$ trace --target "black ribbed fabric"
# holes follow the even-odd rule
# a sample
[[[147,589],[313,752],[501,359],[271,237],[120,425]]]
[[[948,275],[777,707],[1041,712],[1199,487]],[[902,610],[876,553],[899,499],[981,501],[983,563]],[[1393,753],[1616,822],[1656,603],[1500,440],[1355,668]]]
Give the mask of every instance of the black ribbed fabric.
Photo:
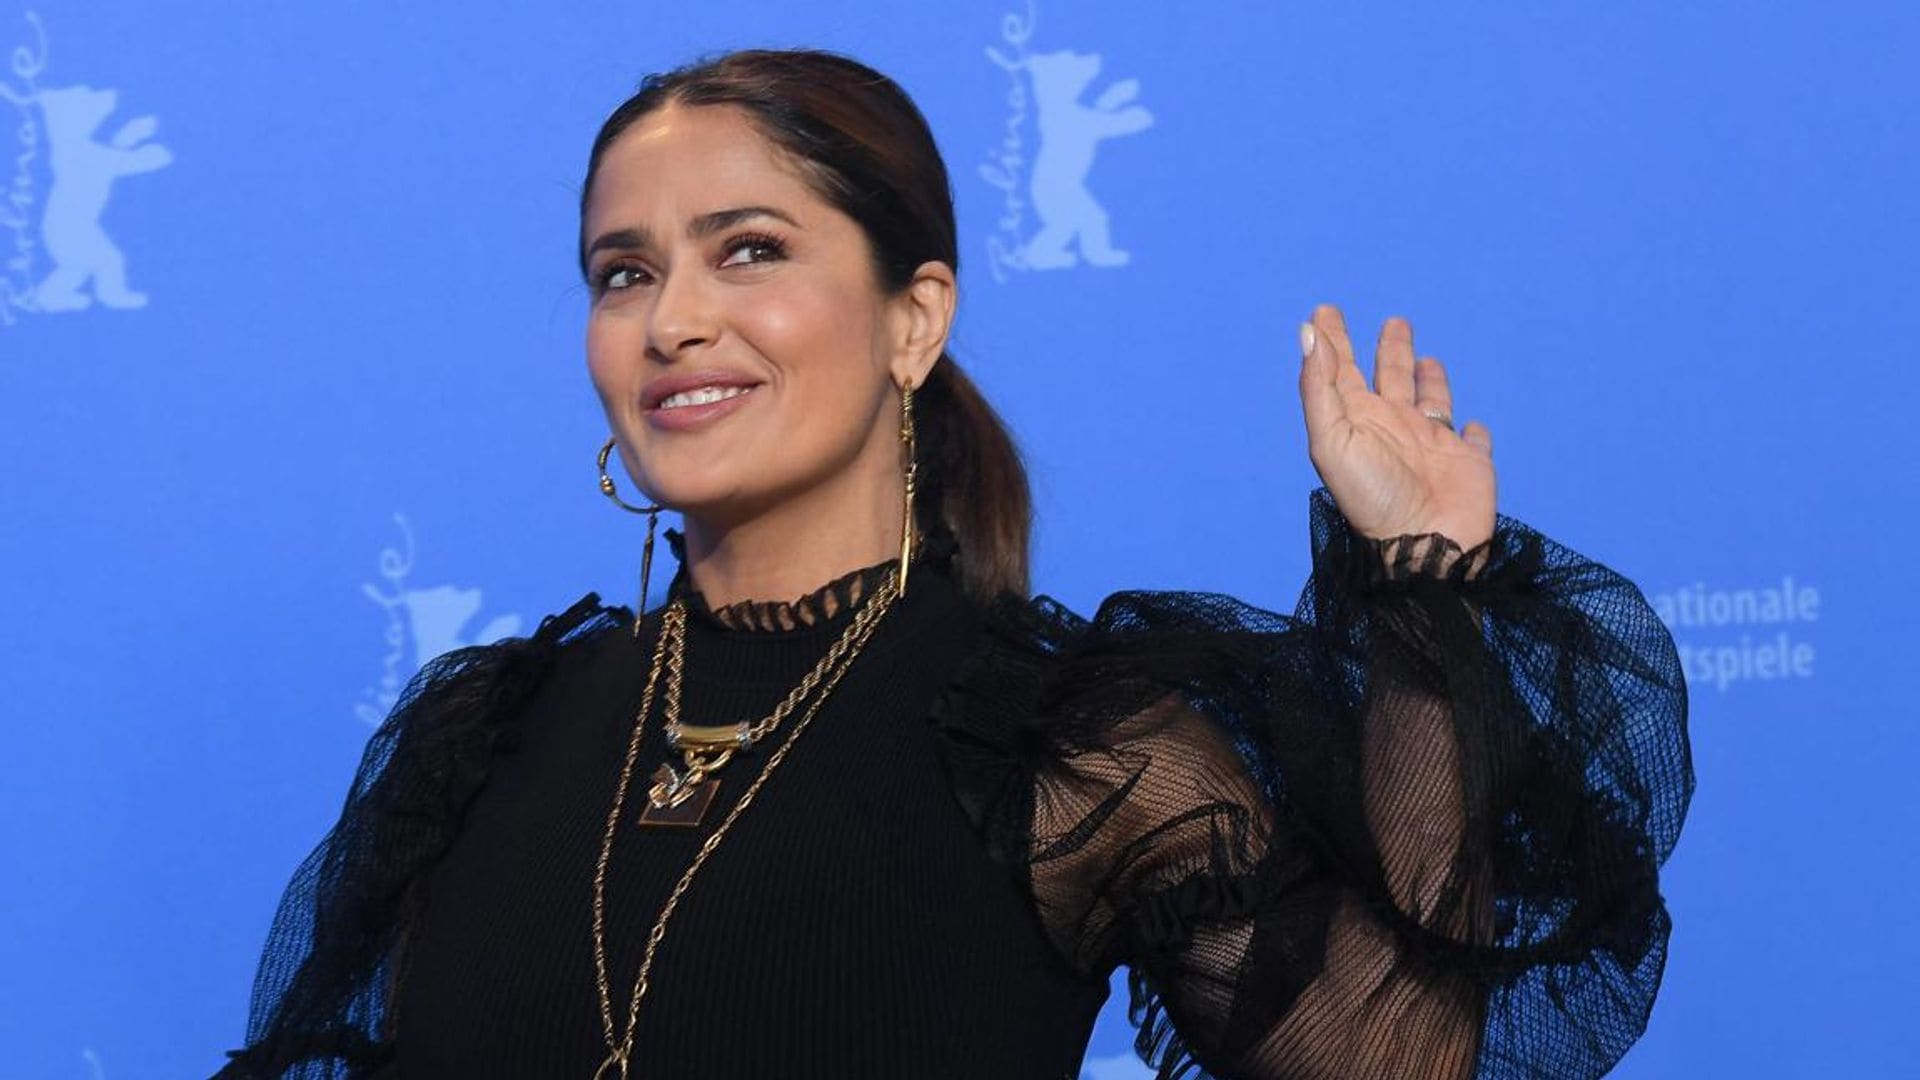
[[[1321,488],[1311,496],[1312,574],[1290,616],[1214,593],[1116,592],[1088,619],[1043,596],[975,603],[951,580],[952,538],[934,535],[910,590],[684,898],[658,958],[635,1049],[637,1077],[1072,1078],[1115,965],[1127,965],[1137,1050],[1163,1080],[1557,1079],[1602,1076],[1643,1032],[1663,974],[1671,923],[1657,884],[1694,792],[1684,683],[1672,638],[1633,583],[1509,517],[1468,552],[1443,536],[1360,537]],[[223,1078],[588,1077],[605,1054],[590,956],[591,873],[660,617],[630,635],[632,614],[588,596],[525,637],[457,651],[427,665],[370,741],[339,821],[292,877],[262,954],[245,1047],[232,1053]],[[823,653],[888,564],[848,575],[797,603],[708,610],[690,593],[685,719],[716,724],[761,717]],[[640,830],[631,820],[664,747],[656,714],[608,875],[608,946],[618,1025],[652,919],[705,836],[792,727],[725,769],[723,790],[700,831]]]
[[[1072,973],[1048,943],[1014,875],[988,859],[945,780],[926,717],[946,678],[975,644],[979,623],[943,574],[919,574],[785,761],[700,873],[674,916],[651,978],[636,1042],[641,1076],[668,1078],[828,1077],[1074,1077],[1107,983]],[[591,875],[650,657],[651,639],[613,631],[566,660],[525,712],[513,751],[499,755],[459,837],[432,874],[397,1003],[399,1075],[410,1077],[589,1077],[604,1055],[591,952]],[[649,927],[701,842],[797,721],[723,769],[724,785],[701,830],[634,827],[646,781],[666,752],[657,702],[606,879],[608,960],[619,1031]],[[763,717],[823,655],[852,612],[849,608],[811,629],[733,632],[708,617],[696,601],[688,630],[684,718],[708,724]]]

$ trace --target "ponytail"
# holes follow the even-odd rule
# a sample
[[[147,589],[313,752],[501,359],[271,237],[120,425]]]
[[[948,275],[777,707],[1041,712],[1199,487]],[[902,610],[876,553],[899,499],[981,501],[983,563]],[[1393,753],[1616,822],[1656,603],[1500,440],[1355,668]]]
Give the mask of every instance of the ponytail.
[[[1001,418],[951,356],[943,355],[915,396],[916,424],[924,434],[919,451],[921,475],[928,478],[933,512],[958,544],[957,575],[964,592],[985,601],[1008,591],[1025,598],[1030,587],[1029,548],[1032,509],[1028,479],[1016,445]]]

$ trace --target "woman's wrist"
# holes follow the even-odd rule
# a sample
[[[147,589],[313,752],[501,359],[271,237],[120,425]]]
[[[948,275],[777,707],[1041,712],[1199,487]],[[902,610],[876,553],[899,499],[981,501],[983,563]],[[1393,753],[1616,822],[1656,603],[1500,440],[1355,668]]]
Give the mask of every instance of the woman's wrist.
[[[1421,578],[1455,578],[1469,580],[1478,577],[1484,568],[1490,545],[1482,544],[1467,550],[1442,533],[1411,533],[1370,541],[1382,578],[1388,581],[1406,581]]]

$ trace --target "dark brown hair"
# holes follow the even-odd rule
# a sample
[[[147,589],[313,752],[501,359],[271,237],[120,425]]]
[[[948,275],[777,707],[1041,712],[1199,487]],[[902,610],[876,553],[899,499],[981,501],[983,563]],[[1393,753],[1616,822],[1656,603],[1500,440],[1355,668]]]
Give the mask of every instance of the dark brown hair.
[[[766,138],[802,164],[806,179],[824,200],[854,220],[868,237],[878,282],[891,295],[903,291],[922,262],[940,260],[959,273],[955,217],[948,173],[923,114],[894,80],[850,58],[820,50],[740,50],[646,77],[637,92],[612,112],[593,143],[581,196],[581,273],[585,277],[585,217],[595,175],[606,149],[634,122],[670,102],[691,106],[731,105],[743,108]],[[914,400],[920,474],[929,497],[919,500],[923,528],[942,528],[957,540],[959,578],[965,591],[984,600],[1009,591],[1025,596],[1029,587],[1030,492],[1024,466],[1004,423],[949,354],[943,354]]]

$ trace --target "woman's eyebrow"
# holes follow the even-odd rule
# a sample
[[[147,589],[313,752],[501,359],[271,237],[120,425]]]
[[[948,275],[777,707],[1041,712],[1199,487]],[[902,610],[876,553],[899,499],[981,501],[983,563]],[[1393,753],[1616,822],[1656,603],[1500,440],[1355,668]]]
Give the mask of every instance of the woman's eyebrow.
[[[686,232],[689,239],[700,239],[753,218],[763,216],[780,220],[795,228],[802,227],[792,217],[779,209],[767,206],[754,205],[717,210],[700,215],[690,220]],[[590,242],[582,258],[590,258],[595,252],[607,248],[643,249],[653,246],[652,233],[642,226],[632,226],[603,233]]]

